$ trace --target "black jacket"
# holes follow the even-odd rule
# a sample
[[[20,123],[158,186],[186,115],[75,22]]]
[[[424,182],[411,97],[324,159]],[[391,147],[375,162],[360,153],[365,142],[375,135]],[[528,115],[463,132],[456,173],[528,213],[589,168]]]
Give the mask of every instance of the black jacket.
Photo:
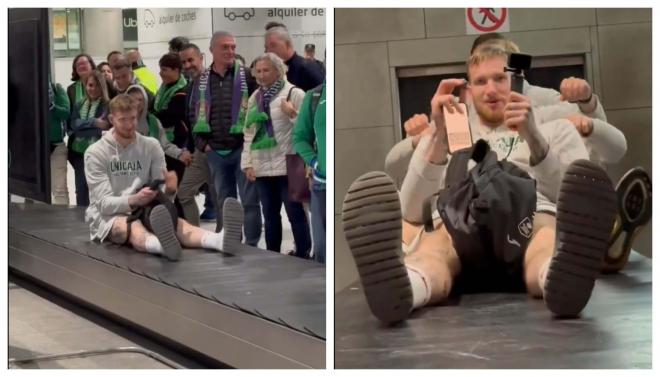
[[[187,88],[184,87],[174,94],[167,105],[167,107],[159,112],[154,112],[154,114],[160,121],[164,129],[168,131],[173,129],[174,133],[174,138],[173,143],[181,148],[187,146],[188,134],[188,128],[186,116],[187,94]]]
[[[325,78],[325,70],[318,64],[314,61],[305,59],[296,53],[289,59],[285,62],[288,68],[287,74],[287,78],[289,82],[305,91],[305,92],[322,84]]]
[[[75,98],[75,87],[78,82],[77,80],[67,87],[67,94],[69,98],[71,108],[73,111],[74,106],[78,104],[76,103]],[[83,97],[85,89],[83,86]]]
[[[206,99],[210,106],[209,122],[211,129],[211,134],[196,134],[194,137],[194,143],[196,148],[201,151],[205,150],[206,145],[210,145],[213,150],[233,150],[242,147],[243,141],[243,135],[235,135],[229,133],[231,126],[231,116],[233,89],[234,80],[233,73],[233,67],[229,67],[223,77],[212,69],[209,77],[209,81],[211,97]],[[197,90],[199,83],[199,77],[188,89],[190,94],[188,98],[186,114],[188,115],[188,122],[191,130],[196,122],[196,108],[192,100],[199,95],[192,95],[194,90]],[[250,95],[256,88],[256,80],[251,76],[249,68],[245,68],[248,91]]]
[[[69,153],[77,153],[70,148],[75,139],[79,137],[94,137],[100,139],[103,131],[95,126],[95,120],[98,118],[108,121],[108,108],[106,103],[102,104],[97,107],[94,117],[85,120],[81,119],[80,113],[82,101],[72,106],[71,116],[68,123],[67,134],[69,135],[68,142]]]

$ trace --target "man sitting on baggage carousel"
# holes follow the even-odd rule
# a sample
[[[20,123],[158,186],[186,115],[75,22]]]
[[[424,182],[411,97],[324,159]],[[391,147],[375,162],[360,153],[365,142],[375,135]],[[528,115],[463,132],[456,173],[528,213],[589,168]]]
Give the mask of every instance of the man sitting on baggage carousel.
[[[91,240],[102,242],[107,239],[116,244],[129,245],[141,252],[163,255],[171,261],[179,260],[182,246],[192,248],[203,248],[221,251],[230,243],[239,243],[242,235],[242,209],[237,201],[225,201],[225,226],[221,233],[211,232],[192,225],[177,216],[172,200],[176,192],[177,178],[175,172],[167,172],[164,153],[157,139],[137,134],[137,104],[129,95],[120,94],[111,101],[109,119],[113,126],[100,140],[89,147],[84,156],[86,178],[90,192],[90,204],[85,213],[85,219],[90,225]]]
[[[382,172],[367,172],[352,183],[344,199],[342,220],[348,246],[353,255],[370,309],[382,322],[393,323],[405,320],[414,309],[445,302],[459,282],[463,291],[489,291],[526,290],[532,297],[543,298],[550,312],[559,317],[577,317],[589,300],[604,257],[615,216],[615,193],[607,174],[596,164],[588,160],[589,154],[575,126],[564,118],[537,124],[529,99],[512,88],[512,77],[507,71],[507,51],[493,44],[476,52],[468,60],[469,85],[474,107],[460,110],[452,89],[463,80],[443,79],[431,101],[431,119],[436,127],[425,126],[433,132],[421,140],[410,162],[400,193],[391,178]],[[447,113],[476,111],[476,122],[469,126],[472,140],[478,140],[465,159],[459,149],[450,157],[446,109]],[[424,233],[407,245],[408,253],[403,256],[402,229],[426,223]],[[432,214],[425,200],[442,187]],[[477,164],[470,168],[471,158]]]

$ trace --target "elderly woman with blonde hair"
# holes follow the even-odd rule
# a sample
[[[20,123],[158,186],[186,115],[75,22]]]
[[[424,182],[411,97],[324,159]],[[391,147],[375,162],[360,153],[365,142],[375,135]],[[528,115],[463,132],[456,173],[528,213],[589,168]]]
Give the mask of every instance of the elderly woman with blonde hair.
[[[274,53],[265,53],[255,59],[253,74],[259,86],[249,99],[244,131],[244,146],[241,158],[241,167],[249,180],[256,183],[265,222],[265,231],[267,250],[280,252],[282,237],[282,225],[280,213],[283,203],[291,226],[296,248],[296,256],[308,259],[311,246],[311,236],[307,217],[302,204],[290,201],[288,194],[286,155],[294,153],[292,145],[292,134],[298,112],[304,96],[304,92],[287,81],[286,76],[286,64]]]

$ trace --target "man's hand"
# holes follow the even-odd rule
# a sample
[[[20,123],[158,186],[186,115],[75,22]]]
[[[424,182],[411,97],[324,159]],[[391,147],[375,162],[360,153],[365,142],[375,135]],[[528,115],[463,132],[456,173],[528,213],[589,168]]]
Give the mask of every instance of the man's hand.
[[[135,194],[131,195],[128,200],[130,206],[134,208],[146,206],[148,204],[156,197],[158,191],[153,190],[148,187],[145,187]]]
[[[178,159],[187,166],[191,166],[190,165],[192,162],[192,156],[188,150],[185,150],[180,154]]]
[[[592,133],[593,129],[593,119],[583,115],[579,114],[574,114],[566,117],[569,121],[571,121],[578,131],[582,137],[587,137]]]
[[[404,128],[406,132],[407,137],[410,137],[419,135],[430,128],[429,120],[426,114],[414,114],[413,116],[404,122]]]
[[[422,137],[426,135],[430,135],[433,133],[433,129],[430,125],[429,120],[427,115],[423,114],[415,114],[404,123],[404,128],[406,131],[406,137],[411,137],[413,149],[417,147],[418,144]]]
[[[314,169],[310,166],[306,166],[306,170],[305,177],[307,179],[308,183],[308,187],[311,193],[312,190],[313,184]]]
[[[567,101],[572,103],[577,102],[583,102],[589,100],[592,96],[592,89],[587,81],[579,78],[571,77],[566,79],[562,80],[560,87],[560,100]]]
[[[549,150],[549,145],[547,141],[536,126],[533,114],[531,110],[531,104],[527,97],[515,92],[511,92],[507,104],[504,109],[504,118],[505,124],[509,129],[517,131],[520,135],[528,144],[530,151],[530,165],[533,166],[541,162],[546,156]]]
[[[434,121],[437,116],[442,115],[442,107],[447,108],[448,112],[453,114],[454,110],[457,110],[460,114],[462,111],[457,105],[459,98],[452,95],[452,93],[456,87],[467,85],[465,79],[446,79],[441,81],[431,101],[431,117]]]
[[[244,170],[246,176],[249,181],[254,182],[256,179],[256,174],[253,167],[249,167]]]
[[[463,112],[461,108],[457,106],[459,99],[452,94],[453,90],[457,87],[466,85],[465,79],[445,79],[440,82],[436,91],[431,101],[431,119],[435,125],[435,131],[427,131],[432,134],[428,149],[425,152],[425,159],[430,162],[436,164],[442,164],[446,163],[449,149],[448,146],[446,127],[442,108],[446,108],[449,113],[456,111],[462,114]],[[424,114],[415,121],[421,123],[429,123]],[[415,146],[415,139],[413,143]]]
[[[511,92],[507,103],[504,108],[504,117],[505,125],[511,130],[516,131],[522,134],[526,133],[528,131],[531,114],[531,104],[528,98],[516,92]]]
[[[94,123],[96,127],[101,129],[104,130],[108,130],[109,128],[109,123],[106,121],[100,118],[96,118],[98,119],[95,119]]]
[[[284,100],[282,101],[281,102],[281,109],[289,118],[293,118],[297,116],[297,112],[290,101]]]
[[[164,169],[163,171],[165,183],[165,192],[169,194],[174,194],[177,190],[178,179],[176,173],[173,171],[168,171]]]
[[[212,151],[212,147],[211,149],[210,145],[207,144],[204,149],[204,152],[208,152]]]

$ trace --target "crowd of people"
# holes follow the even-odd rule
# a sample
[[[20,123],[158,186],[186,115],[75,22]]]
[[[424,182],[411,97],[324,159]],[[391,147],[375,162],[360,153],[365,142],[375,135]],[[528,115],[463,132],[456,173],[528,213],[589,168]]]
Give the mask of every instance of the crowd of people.
[[[80,54],[73,59],[71,83],[66,89],[50,80],[50,124],[53,204],[69,204],[66,178],[67,160],[74,169],[76,205],[86,207],[93,240],[129,243],[138,250],[163,254],[177,260],[182,246],[219,248],[216,235],[223,232],[223,208],[237,208],[231,198],[240,198],[243,242],[256,247],[264,229],[266,249],[281,253],[283,235],[281,211],[283,205],[293,232],[294,250],[286,250],[290,255],[325,263],[325,66],[313,56],[314,45],[306,45],[306,58],[297,54],[287,27],[280,23],[269,23],[264,34],[265,52],[247,65],[238,53],[236,40],[230,32],[218,31],[212,35],[209,48],[212,59],[205,67],[203,50],[183,37],[174,37],[169,44],[169,51],[159,59],[161,85],[144,63],[138,50],[109,52],[106,61],[97,65],[89,54]],[[300,199],[289,183],[307,181],[308,199]],[[200,220],[216,220],[214,236],[199,228]],[[200,192],[205,194],[205,209],[201,216],[195,198]],[[164,191],[147,186],[158,178],[166,182]],[[298,159],[307,169],[292,169]]]

